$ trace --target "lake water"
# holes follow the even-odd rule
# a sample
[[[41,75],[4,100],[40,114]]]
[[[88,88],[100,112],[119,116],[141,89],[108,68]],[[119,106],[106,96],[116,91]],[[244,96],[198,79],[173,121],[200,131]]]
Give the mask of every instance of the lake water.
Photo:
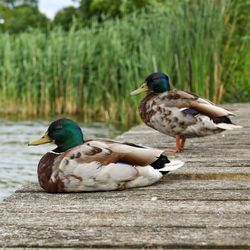
[[[42,120],[38,121],[11,121],[3,119],[0,119],[0,144],[1,142],[0,151],[0,200],[14,192],[16,189],[29,182],[37,182],[37,165],[43,154],[56,147],[52,144],[46,144],[38,146],[27,146],[28,141],[39,138],[45,133],[50,122]],[[119,134],[119,131],[100,123],[94,123],[89,125],[79,124],[83,129],[85,139],[89,139],[98,137],[101,138],[111,138]]]

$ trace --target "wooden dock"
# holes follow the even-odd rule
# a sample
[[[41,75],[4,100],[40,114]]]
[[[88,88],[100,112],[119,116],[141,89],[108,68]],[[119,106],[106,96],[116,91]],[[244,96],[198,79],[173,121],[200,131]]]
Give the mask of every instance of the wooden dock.
[[[124,191],[68,194],[47,194],[40,189],[37,184],[31,184],[19,190],[0,204],[0,248],[58,248],[107,249],[112,248],[135,249],[139,248],[176,249],[250,249],[250,104],[236,104],[226,106],[237,110],[237,116],[234,120],[245,128],[226,132],[221,134],[199,139],[191,139],[187,141],[186,150],[181,154],[169,155],[169,158],[179,158],[186,162],[186,166],[173,173],[166,175],[159,184],[148,187],[128,190]],[[122,141],[128,141],[159,148],[166,148],[174,146],[174,139],[163,135],[145,126],[137,126],[117,138]]]

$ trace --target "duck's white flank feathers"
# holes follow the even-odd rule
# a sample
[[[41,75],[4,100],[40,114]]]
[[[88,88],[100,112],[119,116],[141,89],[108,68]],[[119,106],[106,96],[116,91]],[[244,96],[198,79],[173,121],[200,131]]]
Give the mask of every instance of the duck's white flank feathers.
[[[64,187],[66,192],[91,191],[113,190],[118,189],[121,182],[127,182],[134,179],[137,176],[138,172],[135,167],[126,164],[120,163],[111,163],[105,166],[100,166],[99,162],[92,162],[90,163],[86,163],[78,165],[72,164],[65,166],[62,170],[60,167],[60,172],[59,177],[64,183]]]
[[[230,130],[240,128],[242,128],[242,126],[233,124],[223,123],[218,123],[220,124],[216,124],[216,127],[226,130]]]
[[[155,169],[151,166],[147,166],[143,167],[136,167],[138,174],[136,178],[126,183],[126,188],[130,188],[146,186],[151,185],[156,182],[160,180],[162,177],[162,173],[159,171]]]

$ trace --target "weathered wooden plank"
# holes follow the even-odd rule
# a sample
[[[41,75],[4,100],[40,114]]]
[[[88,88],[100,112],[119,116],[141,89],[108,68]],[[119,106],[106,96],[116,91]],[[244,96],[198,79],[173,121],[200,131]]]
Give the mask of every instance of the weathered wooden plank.
[[[206,181],[192,180],[166,180],[166,179],[168,175],[166,175],[160,182],[155,184],[151,186],[138,188],[136,190],[140,190],[143,189],[150,190],[154,189],[175,190],[197,190],[201,191],[202,190],[228,190],[226,189],[233,190],[250,190],[250,181],[246,180],[219,180],[221,181],[213,180]],[[16,191],[16,193],[33,192],[44,192],[37,183],[33,183],[28,185],[27,185]],[[135,190],[135,189],[130,189],[125,191],[126,192],[134,192]]]
[[[201,215],[197,212],[183,213],[179,214],[178,210],[171,212],[165,211],[163,208],[161,212],[152,210],[146,211],[142,210],[136,211],[132,209],[127,211],[118,211],[108,210],[98,211],[95,209],[75,212],[75,209],[71,211],[68,209],[62,210],[64,209],[56,209],[52,208],[51,211],[46,210],[42,212],[40,211],[32,211],[28,217],[24,210],[9,209],[8,213],[2,213],[6,216],[9,216],[8,222],[4,222],[4,220],[0,220],[1,224],[3,221],[5,226],[9,225],[18,227],[31,226],[43,228],[54,225],[56,221],[60,221],[60,224],[67,226],[69,223],[76,226],[81,225],[86,225],[89,227],[100,227],[98,226],[107,227],[120,226],[148,227],[152,226],[165,227],[206,228],[206,227],[227,228],[245,228],[246,230],[250,230],[250,215],[245,213],[238,214],[236,213],[226,213],[218,211],[217,213],[204,213]]]
[[[186,228],[184,227],[178,228],[152,227],[135,227],[127,226],[117,227],[113,226],[108,228],[106,227],[86,227],[79,224],[76,231],[75,225],[67,225],[67,227],[59,223],[55,225],[46,227],[46,230],[40,230],[43,228],[31,226],[25,226],[17,228],[14,226],[2,227],[5,233],[3,238],[0,239],[0,245],[4,246],[7,241],[9,243],[5,245],[16,247],[62,247],[109,247],[111,246],[116,248],[125,247],[131,248],[156,247],[193,248],[194,244],[196,248],[210,246],[208,247],[215,246],[222,248],[238,247],[249,248],[249,232],[240,230],[236,228],[225,229],[221,228],[213,228],[209,227],[205,228]],[[19,238],[21,234],[23,237]]]
[[[124,212],[136,209],[136,211],[142,211],[162,213],[172,212],[185,213],[192,213],[196,210],[196,213],[228,213],[245,214],[250,212],[250,204],[249,199],[240,200],[236,195],[234,200],[228,200],[222,199],[218,200],[204,196],[203,200],[195,199],[196,198],[191,199],[192,193],[190,193],[190,199],[178,199],[178,196],[174,199],[168,199],[167,195],[158,190],[148,193],[146,189],[144,192],[130,192],[126,193],[118,192],[89,193],[73,194],[60,194],[34,193],[31,195],[27,193],[20,193],[11,197],[5,202],[0,205],[0,210],[3,214],[7,207],[9,211],[19,212],[23,209],[24,213],[28,209],[38,213],[48,211],[55,212],[59,211],[66,212],[77,212],[75,213],[90,211],[100,212],[104,211],[115,212]],[[152,200],[153,197],[157,197],[156,201]],[[12,205],[13,209],[9,209],[10,205]],[[50,206],[47,205],[48,201],[50,201]]]
[[[222,190],[218,189],[208,190],[203,190],[203,193],[200,189],[192,190],[185,189],[177,190],[173,190],[163,189],[164,185],[158,185],[153,189],[141,188],[135,191],[134,189],[124,191],[116,192],[105,192],[101,193],[98,197],[115,198],[113,199],[120,198],[125,198],[136,199],[136,197],[140,197],[142,199],[151,199],[152,196],[156,196],[160,199],[167,200],[208,200],[229,201],[236,200],[234,201],[249,200],[250,202],[250,190]],[[25,192],[21,194],[17,193],[7,200],[9,202],[13,202],[18,197],[25,199],[30,197],[30,194]],[[80,194],[73,194],[77,196],[88,197],[93,199],[96,197],[91,193],[78,193]],[[42,197],[51,197],[51,194],[47,194],[43,192],[39,192],[41,193],[37,193],[37,197],[41,196]],[[59,195],[55,194],[54,197],[68,197],[73,195],[67,194]]]
[[[215,167],[217,166],[212,167],[202,166],[203,165],[195,166],[191,166],[191,164],[189,163],[187,163],[185,168],[175,171],[175,173],[177,173],[181,171],[181,173],[200,173],[204,174],[211,173],[215,173],[219,174],[222,173],[226,174],[226,173],[245,174],[250,174],[250,166],[248,167],[240,167],[236,166],[232,167],[231,166],[223,167]]]
[[[177,173],[170,174],[165,177],[164,178],[164,179],[169,180],[248,180],[250,179],[250,175],[247,173],[204,173],[200,172],[196,173],[181,173],[175,172]]]

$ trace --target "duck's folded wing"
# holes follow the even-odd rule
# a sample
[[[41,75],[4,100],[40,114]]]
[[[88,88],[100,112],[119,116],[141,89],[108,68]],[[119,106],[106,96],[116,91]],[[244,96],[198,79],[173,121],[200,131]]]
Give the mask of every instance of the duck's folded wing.
[[[234,115],[233,113],[223,108],[219,107],[215,105],[211,102],[205,99],[201,98],[194,94],[183,91],[177,90],[172,90],[174,91],[167,92],[159,96],[160,99],[164,102],[166,106],[172,107],[176,107],[183,110],[186,108],[190,108],[197,111],[202,114],[208,116],[212,118]]]
[[[221,107],[216,106],[214,105],[201,102],[202,99],[200,98],[196,101],[192,101],[190,105],[190,107],[198,111],[202,114],[206,115],[212,118],[222,117],[231,115],[235,115],[233,113]]]
[[[145,166],[149,165],[158,159],[158,158],[162,153],[164,151],[152,148],[145,148],[139,145],[127,143],[121,143],[113,141],[107,141],[93,140],[86,142],[90,145],[94,146],[103,145],[101,146],[110,150],[114,153],[118,155],[119,161],[125,163],[137,166]]]

